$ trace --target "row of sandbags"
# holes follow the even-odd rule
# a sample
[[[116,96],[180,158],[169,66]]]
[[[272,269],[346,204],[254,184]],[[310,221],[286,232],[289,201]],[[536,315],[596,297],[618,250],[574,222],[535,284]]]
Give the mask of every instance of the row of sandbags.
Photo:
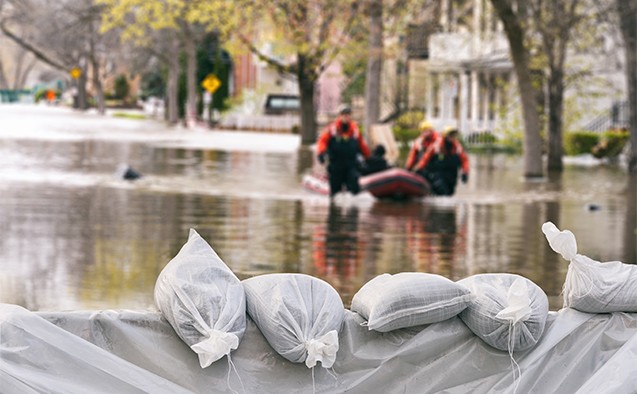
[[[344,317],[344,309],[340,296],[332,286],[317,278],[301,274],[267,274],[240,281],[199,234],[191,229],[188,241],[160,274],[155,289],[155,299],[157,306],[179,336],[198,354],[201,367],[206,367],[238,347],[246,328],[246,311],[274,350],[288,360],[314,367],[319,360],[324,368],[331,368],[338,350],[338,337]],[[439,275],[412,272],[392,275],[382,274],[367,283],[353,296],[351,310],[361,315],[369,329],[381,332],[443,321],[457,315],[477,336],[496,349],[512,352],[528,349],[536,344],[542,335],[548,313],[548,300],[545,293],[533,282],[521,276],[510,274],[479,274],[454,282]],[[637,267],[618,262],[600,263],[578,254],[574,235],[569,231],[560,231],[548,221],[542,228],[552,248],[570,262],[564,289],[564,306],[591,313],[616,312],[637,312]]]

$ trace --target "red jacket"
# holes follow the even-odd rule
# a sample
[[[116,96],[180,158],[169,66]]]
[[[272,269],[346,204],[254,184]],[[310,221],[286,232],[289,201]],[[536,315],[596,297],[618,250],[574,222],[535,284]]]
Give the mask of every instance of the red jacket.
[[[457,155],[460,160],[462,172],[468,175],[469,171],[469,160],[461,144],[456,140],[453,141],[453,146],[450,152],[446,152],[444,145],[444,138],[440,137],[428,149],[415,166],[415,171],[419,171],[426,168],[434,156],[441,153],[446,154]]]
[[[343,131],[341,119],[340,118],[328,125],[325,130],[321,134],[317,142],[316,154],[319,155],[326,153],[330,140],[333,137],[338,136],[356,139],[361,153],[366,160],[370,157],[370,150],[363,138],[361,137],[358,126],[355,122],[351,121],[347,130]]]
[[[422,156],[433,143],[439,138],[439,134],[436,131],[432,130],[427,133],[421,134],[415,141],[410,151],[406,164],[406,169],[411,170],[414,165]]]

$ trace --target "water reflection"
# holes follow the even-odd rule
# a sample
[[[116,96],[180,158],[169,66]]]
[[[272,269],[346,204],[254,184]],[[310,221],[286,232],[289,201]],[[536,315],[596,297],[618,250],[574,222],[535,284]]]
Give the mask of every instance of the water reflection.
[[[379,274],[415,271],[434,273],[456,280],[473,274],[507,272],[520,274],[540,285],[550,298],[551,309],[561,308],[560,294],[568,263],[550,249],[540,229],[545,220],[575,232],[581,253],[602,261],[617,260],[636,264],[635,176],[630,178],[615,166],[585,167],[567,166],[564,173],[551,174],[542,182],[521,182],[519,158],[507,156],[473,156],[470,184],[461,186],[456,197],[397,202],[376,200],[367,195],[333,201],[302,192],[299,177],[314,164],[311,150],[304,148],[292,153],[227,151],[179,148],[109,141],[0,140],[0,302],[16,303],[32,310],[127,308],[153,308],[153,289],[158,273],[186,241],[189,227],[196,228],[240,279],[271,272],[301,272],[327,280],[338,290],[347,306],[362,284]],[[111,172],[121,162],[127,162],[146,176],[134,184],[114,179]],[[599,212],[585,209],[590,202],[601,205]]]
[[[322,278],[330,283],[338,290],[347,305],[359,287],[362,262],[365,249],[365,239],[359,232],[359,211],[356,206],[343,207],[332,203],[328,209],[326,225],[315,225],[312,237],[313,241],[313,263],[315,276]]]

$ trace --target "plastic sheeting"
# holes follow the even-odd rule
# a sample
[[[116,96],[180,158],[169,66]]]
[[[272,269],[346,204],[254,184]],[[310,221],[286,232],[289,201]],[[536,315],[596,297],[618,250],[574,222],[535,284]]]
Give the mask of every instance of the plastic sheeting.
[[[304,365],[289,362],[273,351],[252,321],[248,318],[246,334],[231,359],[237,369],[230,372],[226,356],[205,369],[199,367],[198,357],[176,334],[160,313],[121,310],[35,313],[13,305],[0,304],[0,392],[4,394],[47,393],[310,393],[445,393],[514,393],[514,383],[509,354],[487,345],[470,331],[458,317],[434,324],[379,333],[362,326],[363,318],[346,310],[344,326],[339,337],[340,345],[333,371],[314,367],[314,386],[311,370]],[[549,313],[544,334],[538,343],[527,351],[513,353],[522,371],[516,393],[631,393],[637,391],[637,375],[633,372],[637,361],[637,313],[589,314],[569,309]]]

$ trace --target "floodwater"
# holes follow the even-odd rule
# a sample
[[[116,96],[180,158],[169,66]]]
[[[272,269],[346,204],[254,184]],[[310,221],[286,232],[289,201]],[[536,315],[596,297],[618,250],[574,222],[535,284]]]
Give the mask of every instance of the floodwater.
[[[262,133],[169,130],[159,123],[75,113],[66,109],[0,105],[0,302],[18,304],[36,312],[87,309],[154,309],[153,290],[158,274],[186,241],[189,228],[196,228],[240,279],[275,272],[300,272],[326,280],[340,292],[346,307],[362,285],[378,274],[416,271],[440,274],[455,281],[479,273],[517,273],[537,283],[549,296],[551,311],[562,307],[560,294],[568,263],[550,249],[540,229],[546,220],[575,233],[580,253],[600,261],[616,260],[637,264],[635,177],[630,178],[620,164],[600,164],[593,160],[568,161],[564,172],[537,182],[523,182],[521,158],[503,155],[471,156],[471,173],[468,185],[460,185],[455,197],[434,197],[404,202],[380,201],[365,193],[356,197],[341,195],[334,200],[304,192],[300,186],[302,176],[312,165],[312,150],[300,147],[298,136]],[[114,178],[113,171],[123,161],[145,175],[135,183]]]

